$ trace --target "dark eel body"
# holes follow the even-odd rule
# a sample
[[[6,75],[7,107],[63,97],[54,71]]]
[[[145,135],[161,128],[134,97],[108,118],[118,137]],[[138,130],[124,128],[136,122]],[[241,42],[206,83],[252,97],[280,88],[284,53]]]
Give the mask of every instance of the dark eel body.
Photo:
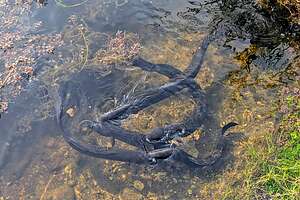
[[[134,151],[116,148],[114,147],[110,149],[96,145],[88,144],[80,141],[73,136],[72,132],[68,127],[68,123],[72,118],[65,113],[71,106],[78,110],[88,112],[87,108],[94,94],[105,91],[101,86],[107,85],[107,81],[104,76],[100,81],[95,70],[84,70],[75,75],[76,76],[62,84],[59,90],[59,103],[57,107],[57,119],[60,126],[63,131],[63,135],[66,142],[75,149],[80,152],[87,155],[99,158],[141,164],[155,164],[159,161],[166,160],[170,160],[182,162],[192,167],[200,167],[213,164],[219,158],[218,156],[209,162],[205,162],[190,155],[171,142],[175,138],[188,136],[212,118],[208,111],[204,93],[201,88],[194,79],[197,75],[203,63],[205,54],[210,42],[216,37],[213,33],[205,38],[195,54],[190,65],[183,72],[170,65],[164,64],[153,64],[141,58],[137,58],[133,61],[133,65],[145,71],[156,72],[165,76],[171,80],[168,83],[154,89],[149,89],[137,96],[129,102],[111,111],[104,113],[98,121],[84,120],[82,125],[96,132],[102,136],[110,137],[136,147],[138,150]],[[186,89],[197,105],[190,117],[186,118],[183,122],[156,128],[147,134],[142,134],[137,132],[124,129],[116,122],[128,118],[130,115],[135,114],[144,109],[182,91]],[[232,122],[221,128],[217,128],[220,143],[217,146],[222,152],[224,144],[223,139],[225,131],[238,124]],[[120,81],[117,76],[111,78],[115,81]],[[106,92],[112,90],[112,88],[105,88]],[[92,86],[93,92],[87,92],[92,88],[87,88]],[[85,77],[86,81],[82,81],[82,77]],[[113,83],[108,87],[115,87]],[[119,73],[112,73],[113,76]]]

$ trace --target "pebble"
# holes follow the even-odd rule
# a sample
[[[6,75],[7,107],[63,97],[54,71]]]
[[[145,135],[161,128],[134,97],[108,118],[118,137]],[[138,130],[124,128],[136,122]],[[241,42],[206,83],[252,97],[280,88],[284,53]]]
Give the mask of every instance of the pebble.
[[[72,107],[70,108],[65,112],[69,115],[69,117],[73,118],[75,116],[76,112],[75,108]]]
[[[141,181],[137,180],[135,180],[133,184],[134,188],[140,191],[142,191],[144,189],[144,185]]]

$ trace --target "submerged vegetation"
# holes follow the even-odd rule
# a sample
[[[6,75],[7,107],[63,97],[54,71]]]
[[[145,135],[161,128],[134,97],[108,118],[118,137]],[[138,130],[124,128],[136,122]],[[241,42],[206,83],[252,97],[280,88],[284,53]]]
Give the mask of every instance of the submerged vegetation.
[[[15,97],[19,95],[26,85],[34,78],[34,74],[41,68],[39,61],[43,59],[47,59],[51,60],[51,55],[53,55],[55,49],[59,48],[63,44],[60,34],[34,34],[44,27],[41,21],[33,21],[29,22],[28,16],[31,12],[32,2],[28,1],[21,2],[17,1],[13,1],[11,5],[9,2],[0,2],[0,62],[1,66],[0,73],[0,115],[8,109],[10,103],[13,102]]]

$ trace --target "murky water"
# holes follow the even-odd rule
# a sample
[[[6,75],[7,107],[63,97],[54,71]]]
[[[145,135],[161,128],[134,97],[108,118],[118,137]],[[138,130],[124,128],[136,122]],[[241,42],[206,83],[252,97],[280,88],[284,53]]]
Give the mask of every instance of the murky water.
[[[1,97],[0,142],[0,199],[206,199],[219,199],[226,190],[226,185],[239,171],[228,173],[229,169],[242,164],[238,161],[243,155],[244,138],[259,137],[275,128],[277,117],[274,113],[283,86],[295,86],[295,80],[299,79],[299,60],[293,32],[284,30],[286,25],[265,20],[255,9],[250,1],[240,5],[236,2],[216,2],[172,0],[156,1],[134,0],[113,0],[107,1],[97,0],[76,4],[72,1],[49,1],[45,6],[36,3],[15,5],[11,2],[0,1],[1,21],[3,25],[0,33],[10,39],[0,41]],[[157,73],[146,72],[130,65],[130,59],[137,55],[153,63],[169,64],[183,71],[189,64],[197,48],[205,36],[216,28],[218,32],[225,32],[218,39],[212,42],[207,50],[203,66],[195,79],[205,92],[209,111],[215,116],[216,124],[221,127],[232,120],[240,125],[231,130],[225,142],[225,148],[220,159],[212,166],[194,169],[169,163],[169,167],[157,167],[124,163],[93,158],[81,154],[70,147],[64,140],[55,118],[55,109],[59,85],[80,71],[87,69],[96,70],[111,83],[103,83],[103,93],[90,97],[95,103],[95,109],[89,114],[91,118],[98,119],[100,114],[124,103],[124,96],[138,94],[149,88],[154,88],[168,82],[167,78]],[[181,92],[132,116],[121,124],[128,129],[146,133],[156,127],[181,121],[192,113],[195,103],[185,92]],[[203,159],[209,159],[214,154],[219,139],[214,135],[207,136],[199,130],[183,142],[186,151]],[[88,134],[81,138],[106,146],[111,145],[110,140]],[[130,148],[125,143],[116,143],[119,147]]]

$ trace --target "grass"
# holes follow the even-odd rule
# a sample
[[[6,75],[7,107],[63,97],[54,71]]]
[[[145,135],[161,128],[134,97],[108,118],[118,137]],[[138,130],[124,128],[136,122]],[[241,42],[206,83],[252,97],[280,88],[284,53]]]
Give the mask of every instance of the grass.
[[[300,199],[300,105],[299,86],[294,87],[284,88],[278,92],[279,101],[272,112],[274,117],[279,109],[282,117],[273,130],[267,128],[260,133],[251,135],[236,144],[235,154],[234,156],[239,158],[233,165],[224,170],[224,173],[217,176],[215,180],[202,189],[201,196],[205,199],[244,200],[295,200]],[[268,125],[265,122],[263,126]]]
[[[253,177],[251,178],[253,193],[256,197],[257,195],[262,196],[266,196],[272,199],[300,199],[300,135],[299,128],[300,126],[299,99],[289,96],[288,96],[285,103],[287,103],[289,108],[295,107],[296,109],[285,116],[277,132],[270,134],[268,134],[263,142],[263,147],[260,149],[256,147],[252,146],[247,150],[249,154],[252,162],[256,163],[257,168],[254,172]]]
[[[290,135],[297,134],[298,140],[297,142],[290,138],[286,145],[282,147],[278,147],[273,143],[269,143],[268,149],[270,152],[270,156],[266,159],[261,161],[261,163],[257,166],[259,166],[256,177],[253,180],[255,184],[256,190],[258,193],[262,192],[266,194],[273,199],[296,199],[296,197],[300,195],[300,169],[299,152],[300,148],[299,137],[299,132],[291,131],[293,132],[287,133]],[[258,156],[257,159],[261,159]]]

